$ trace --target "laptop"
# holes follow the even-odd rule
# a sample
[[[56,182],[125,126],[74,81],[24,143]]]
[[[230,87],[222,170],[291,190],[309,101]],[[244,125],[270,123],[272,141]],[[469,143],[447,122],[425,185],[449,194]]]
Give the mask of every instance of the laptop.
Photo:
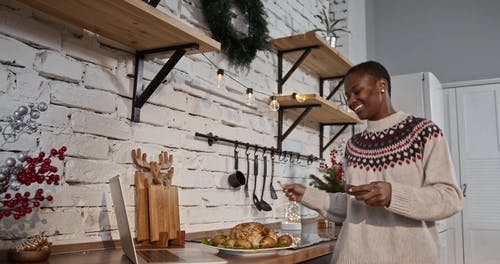
[[[134,264],[151,263],[173,263],[196,264],[223,264],[228,262],[226,260],[216,256],[212,253],[206,252],[199,248],[183,248],[161,249],[136,249],[130,228],[128,220],[121,182],[119,176],[112,177],[109,183],[116,217],[119,231],[122,248],[125,254]]]

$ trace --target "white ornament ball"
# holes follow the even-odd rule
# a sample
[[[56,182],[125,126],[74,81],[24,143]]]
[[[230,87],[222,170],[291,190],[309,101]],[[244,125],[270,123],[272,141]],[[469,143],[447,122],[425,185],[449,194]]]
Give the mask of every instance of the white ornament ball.
[[[17,112],[18,112],[22,115],[23,115],[27,114],[29,110],[28,107],[24,106],[20,106],[19,108],[18,106]]]
[[[14,167],[16,163],[16,160],[14,158],[10,157],[11,158],[7,158],[5,161],[5,165],[8,167]]]
[[[48,107],[47,103],[43,102],[40,102],[37,106],[38,110],[44,112],[42,111],[46,111],[48,108]]]

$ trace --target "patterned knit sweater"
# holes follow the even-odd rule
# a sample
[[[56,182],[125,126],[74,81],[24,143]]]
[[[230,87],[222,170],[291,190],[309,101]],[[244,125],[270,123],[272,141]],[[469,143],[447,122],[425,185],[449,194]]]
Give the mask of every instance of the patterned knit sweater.
[[[372,207],[344,193],[328,194],[315,188],[307,188],[302,200],[302,204],[314,209],[331,220],[339,222],[343,221],[343,227],[333,254],[332,263],[392,263],[397,264],[428,263],[439,263],[439,242],[435,221],[449,217],[462,209],[463,203],[462,194],[456,183],[453,166],[447,143],[442,132],[432,121],[414,117],[402,112],[398,112],[383,119],[375,121],[368,121],[366,130],[352,137],[347,144],[344,162],[346,183],[356,185],[365,184],[376,181],[385,181],[391,183],[392,191],[390,207]]]

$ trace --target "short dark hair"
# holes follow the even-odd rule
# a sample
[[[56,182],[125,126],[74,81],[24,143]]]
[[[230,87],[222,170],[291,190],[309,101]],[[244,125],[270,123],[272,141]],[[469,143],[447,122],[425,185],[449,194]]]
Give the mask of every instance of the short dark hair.
[[[390,76],[387,70],[383,65],[378,62],[374,61],[368,61],[356,65],[350,68],[347,72],[344,77],[345,78],[349,75],[355,73],[369,74],[377,80],[381,79],[382,78],[387,80],[388,84],[388,90],[389,96],[391,93],[391,83]]]

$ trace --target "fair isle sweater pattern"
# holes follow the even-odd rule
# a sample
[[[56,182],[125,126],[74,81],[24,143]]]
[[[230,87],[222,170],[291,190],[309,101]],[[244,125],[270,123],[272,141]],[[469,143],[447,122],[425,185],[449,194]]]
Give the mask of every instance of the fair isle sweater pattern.
[[[407,118],[389,128],[379,131],[371,132],[365,131],[354,136],[347,144],[345,155],[346,166],[368,171],[381,171],[389,168],[393,168],[397,165],[410,164],[422,159],[426,143],[433,137],[443,136],[442,130],[430,120],[408,116]]]

